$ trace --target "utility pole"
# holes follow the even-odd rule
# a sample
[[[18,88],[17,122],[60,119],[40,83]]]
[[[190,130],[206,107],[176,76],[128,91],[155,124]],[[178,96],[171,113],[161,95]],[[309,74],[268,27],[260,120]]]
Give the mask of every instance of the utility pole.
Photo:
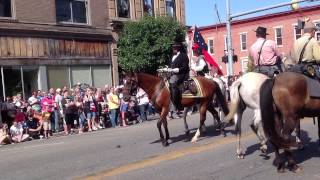
[[[269,6],[262,8],[245,12],[232,15],[230,11],[230,0],[226,0],[226,6],[227,20],[226,24],[227,32],[227,45],[228,63],[228,76],[232,76],[233,74],[233,55],[232,46],[231,41],[232,43],[231,36],[231,23],[232,19],[238,17],[255,13],[263,11],[277,8],[299,3],[306,2],[311,2],[320,1],[318,0],[295,0],[290,2],[278,4],[277,5]]]

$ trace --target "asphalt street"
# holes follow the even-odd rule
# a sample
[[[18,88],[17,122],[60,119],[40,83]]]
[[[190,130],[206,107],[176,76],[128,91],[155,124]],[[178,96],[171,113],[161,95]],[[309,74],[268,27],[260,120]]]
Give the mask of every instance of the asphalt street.
[[[235,154],[237,139],[233,133],[233,127],[228,128],[227,137],[223,137],[214,129],[212,118],[209,114],[206,123],[208,127],[206,135],[201,137],[196,144],[190,143],[191,137],[185,137],[182,119],[169,120],[168,124],[171,137],[170,146],[164,148],[159,141],[158,131],[156,127],[156,120],[152,120],[139,124],[123,128],[106,129],[85,134],[56,137],[45,140],[36,140],[19,144],[1,146],[0,151],[0,179],[46,180],[69,179],[94,179],[137,180],[188,179],[192,180],[223,179],[231,180],[246,179],[303,179],[307,180],[320,179],[319,165],[320,161],[320,152],[317,142],[317,128],[313,124],[311,119],[302,120],[302,139],[306,145],[304,150],[293,152],[302,169],[300,173],[295,173],[288,171],[282,174],[277,173],[276,169],[272,164],[274,154],[270,149],[268,158],[261,156],[257,139],[249,129],[247,121],[252,115],[250,111],[246,111],[243,123],[243,146],[246,151],[245,159],[239,161]],[[193,135],[199,123],[199,114],[188,116],[189,127]]]

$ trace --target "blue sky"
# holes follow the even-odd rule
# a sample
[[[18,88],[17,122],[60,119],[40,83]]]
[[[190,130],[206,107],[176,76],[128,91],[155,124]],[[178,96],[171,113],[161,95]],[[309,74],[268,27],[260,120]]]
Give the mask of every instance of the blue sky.
[[[215,4],[216,4],[219,14],[221,21],[225,23],[226,15],[226,9],[225,0],[185,0],[186,6],[186,21],[187,25],[194,26],[192,25],[203,26],[210,25],[214,24],[219,23],[215,10]],[[287,2],[289,2],[292,0],[230,0],[231,8],[231,14],[235,14],[244,12],[256,9]],[[290,7],[283,7],[277,9],[266,11],[251,15],[250,16],[255,16],[282,11],[290,10]],[[310,3],[302,3],[299,5],[300,7],[314,5],[319,5],[320,1],[316,2]],[[245,16],[241,18],[249,17],[249,16]]]

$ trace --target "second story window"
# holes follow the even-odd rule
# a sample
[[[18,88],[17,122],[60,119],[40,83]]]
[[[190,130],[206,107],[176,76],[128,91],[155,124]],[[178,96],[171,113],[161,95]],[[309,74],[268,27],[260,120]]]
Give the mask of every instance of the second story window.
[[[88,23],[87,16],[87,0],[56,0],[56,13],[57,21],[60,22],[80,23]]]
[[[208,49],[210,54],[214,54],[214,43],[213,39],[209,39],[208,42]]]
[[[242,33],[241,35],[240,33],[240,41],[241,51],[243,51],[247,50],[247,34],[246,33]]]
[[[130,18],[130,5],[129,0],[117,0],[117,11],[118,17],[126,18]]]
[[[166,0],[166,8],[167,16],[169,16],[175,18],[175,1],[173,0]]]
[[[153,9],[154,5],[154,1],[152,0],[144,0],[144,2],[143,0],[144,4],[143,8],[144,12],[145,13],[150,16],[153,16],[154,14],[154,7]]]
[[[302,35],[302,29],[295,27],[294,28],[294,32],[295,40],[299,39]]]
[[[316,31],[315,36],[316,40],[319,41],[320,41],[320,30],[318,31]],[[320,22],[314,24],[318,27],[320,27]]]
[[[12,11],[11,4],[11,0],[0,0],[0,17],[12,17],[12,14],[11,9]]]
[[[282,38],[282,28],[275,28],[275,36],[276,44],[279,46],[283,45]]]

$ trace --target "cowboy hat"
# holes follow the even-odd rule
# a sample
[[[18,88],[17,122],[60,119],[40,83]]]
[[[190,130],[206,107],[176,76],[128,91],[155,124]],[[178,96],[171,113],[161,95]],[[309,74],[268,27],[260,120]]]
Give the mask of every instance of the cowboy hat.
[[[315,25],[315,24],[309,21],[307,22],[305,22],[304,29],[310,29],[319,30]]]
[[[255,31],[258,36],[258,34],[261,35],[269,35],[267,32],[267,28],[259,26],[258,28],[257,26],[257,29]]]

